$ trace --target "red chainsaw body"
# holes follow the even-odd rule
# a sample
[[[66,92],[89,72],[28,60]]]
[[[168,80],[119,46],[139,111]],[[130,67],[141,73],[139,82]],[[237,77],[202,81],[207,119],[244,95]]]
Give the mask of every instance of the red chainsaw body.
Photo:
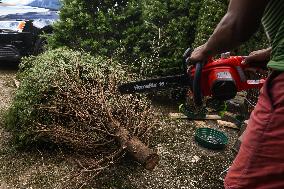
[[[245,58],[241,56],[229,56],[231,57],[216,59],[217,60],[210,59],[207,64],[205,64],[202,70],[201,81],[201,90],[203,96],[212,96],[221,100],[225,100],[233,98],[237,92],[254,88],[262,88],[265,79],[255,80],[247,80],[247,79],[244,73],[244,69],[248,66],[241,63]],[[192,67],[188,69],[188,73],[193,79],[195,74],[195,69],[196,68]]]

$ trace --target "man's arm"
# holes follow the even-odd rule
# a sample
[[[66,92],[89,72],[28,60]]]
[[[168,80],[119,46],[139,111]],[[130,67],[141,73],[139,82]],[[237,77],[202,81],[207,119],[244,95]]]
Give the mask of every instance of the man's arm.
[[[251,52],[245,59],[243,63],[246,64],[256,63],[261,62],[266,62],[266,63],[270,60],[271,56],[272,48],[270,47],[268,48],[259,50]]]
[[[214,32],[207,42],[202,46],[196,49],[192,54],[190,58],[191,61],[201,61],[205,60],[209,56],[213,56],[220,53],[224,52],[229,51],[238,46],[250,38],[260,25],[262,16],[266,6],[270,0],[231,0],[226,14],[217,26]]]

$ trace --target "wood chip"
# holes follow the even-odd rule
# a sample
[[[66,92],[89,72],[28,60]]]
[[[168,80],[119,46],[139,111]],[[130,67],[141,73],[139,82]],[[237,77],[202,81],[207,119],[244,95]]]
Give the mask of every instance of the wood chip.
[[[219,120],[222,118],[218,115],[207,115],[204,117],[199,117],[191,118],[185,115],[186,114],[178,113],[169,113],[169,117],[172,119],[185,119],[200,120]]]
[[[208,123],[207,125],[206,121],[199,121],[195,120],[194,123],[196,126],[196,127],[200,128],[201,127],[208,127]]]
[[[239,129],[239,127],[235,124],[231,122],[219,120],[217,120],[218,125],[225,127],[237,129]]]

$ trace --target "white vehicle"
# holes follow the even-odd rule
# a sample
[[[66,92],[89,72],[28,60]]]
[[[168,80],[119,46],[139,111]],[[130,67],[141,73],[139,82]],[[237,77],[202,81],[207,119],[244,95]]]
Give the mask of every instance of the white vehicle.
[[[60,6],[60,0],[2,0],[0,3],[0,60],[13,60],[17,61],[23,56],[40,53],[43,49],[44,39],[39,36],[43,33],[52,33],[52,25],[59,17],[58,13]]]

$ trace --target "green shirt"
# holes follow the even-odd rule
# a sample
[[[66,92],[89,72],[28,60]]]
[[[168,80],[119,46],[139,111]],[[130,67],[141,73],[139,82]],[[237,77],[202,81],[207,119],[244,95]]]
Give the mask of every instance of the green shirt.
[[[262,20],[263,25],[269,39],[272,49],[271,59],[268,64],[268,67],[273,69],[275,70],[284,71],[284,0],[270,0],[265,10]]]

